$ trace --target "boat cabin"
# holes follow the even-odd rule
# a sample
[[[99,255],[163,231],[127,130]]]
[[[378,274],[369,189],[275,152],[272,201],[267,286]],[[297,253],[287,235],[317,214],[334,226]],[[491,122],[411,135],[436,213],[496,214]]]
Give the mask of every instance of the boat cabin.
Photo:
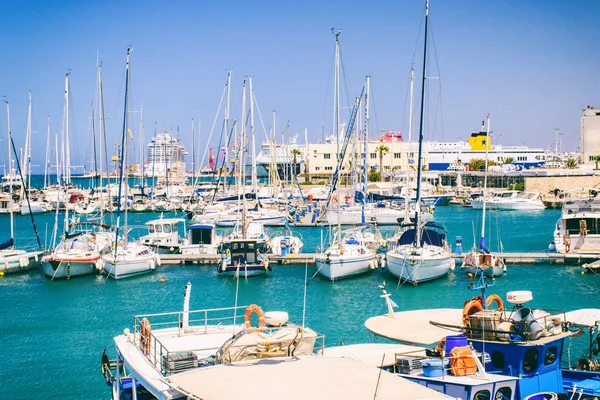
[[[216,232],[216,228],[214,224],[204,222],[202,223],[194,223],[189,226],[187,235],[188,243],[181,248],[182,254],[216,254],[221,241]]]
[[[148,234],[140,238],[141,243],[148,246],[157,248],[158,252],[164,254],[179,252],[180,248],[184,243],[179,234],[179,226],[184,226],[185,220],[181,218],[174,218],[166,219],[160,218],[160,219],[147,222],[146,225],[148,230]]]

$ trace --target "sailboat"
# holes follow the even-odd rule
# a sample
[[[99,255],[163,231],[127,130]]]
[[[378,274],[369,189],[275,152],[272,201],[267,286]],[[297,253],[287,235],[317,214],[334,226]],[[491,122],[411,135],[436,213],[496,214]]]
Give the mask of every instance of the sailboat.
[[[487,119],[486,142],[485,165],[484,183],[483,187],[482,206],[482,218],[481,237],[479,243],[479,249],[474,245],[473,249],[465,255],[462,266],[468,273],[476,274],[479,270],[489,277],[494,277],[502,275],[506,272],[506,266],[504,260],[496,254],[491,253],[485,242],[486,204],[488,168],[488,156],[490,129],[490,117],[488,113]]]
[[[29,252],[25,250],[14,249],[15,242],[14,237],[14,215],[15,209],[13,205],[13,200],[12,196],[13,186],[9,180],[8,207],[10,215],[10,238],[6,241],[0,244],[0,275],[27,271],[34,268],[39,267],[43,253],[42,251],[37,251]],[[12,175],[15,177],[17,176],[16,172],[11,170],[12,159],[11,154],[12,134],[10,124],[10,111],[9,102],[6,100],[8,128],[7,138],[8,154],[6,170],[8,176]]]
[[[248,223],[247,217],[246,200],[243,178],[245,151],[244,146],[240,143],[239,150],[239,158],[240,166],[238,169],[238,198],[242,198],[241,218],[234,228],[233,233],[220,244],[219,251],[222,255],[217,268],[218,273],[222,273],[239,276],[241,274],[246,277],[266,274],[271,268],[265,255],[268,248],[268,244],[263,224],[252,222]],[[242,107],[242,118],[246,117],[246,80],[244,80],[243,88]],[[246,137],[245,120],[242,123],[241,143],[246,143]]]
[[[386,261],[389,272],[400,279],[415,285],[421,282],[432,280],[445,276],[454,266],[454,261],[451,256],[451,251],[447,241],[447,233],[444,227],[431,222],[422,221],[421,208],[421,184],[424,116],[424,104],[427,51],[427,41],[429,10],[427,5],[425,21],[423,64],[423,77],[421,89],[420,122],[416,198],[414,222],[401,224],[402,231],[398,239],[391,249],[386,254]]]
[[[365,273],[376,267],[377,263],[375,251],[366,246],[363,240],[363,236],[354,232],[343,233],[341,229],[341,222],[338,214],[337,229],[330,247],[321,253],[316,255],[316,262],[319,274],[332,281],[351,277]],[[334,101],[335,105],[334,128],[337,138],[338,165],[334,177],[334,187],[331,189],[337,191],[336,200],[338,213],[340,212],[339,180],[337,176],[341,169],[344,157],[344,152],[340,150],[340,73],[340,56],[339,37],[341,30],[335,33],[335,82]],[[351,132],[361,99],[357,98],[350,122],[347,127],[346,136]]]
[[[155,269],[159,259],[156,254],[150,247],[134,242],[128,242],[127,209],[127,202],[125,201],[123,238],[119,238],[119,225],[122,202],[122,192],[124,189],[125,194],[124,198],[127,199],[128,185],[123,182],[124,174],[124,167],[127,162],[126,141],[128,126],[128,101],[130,74],[130,49],[127,50],[127,58],[123,127],[121,143],[121,160],[119,170],[119,185],[117,205],[117,220],[115,232],[115,241],[112,252],[103,256],[103,270],[112,278],[119,279],[150,272]]]

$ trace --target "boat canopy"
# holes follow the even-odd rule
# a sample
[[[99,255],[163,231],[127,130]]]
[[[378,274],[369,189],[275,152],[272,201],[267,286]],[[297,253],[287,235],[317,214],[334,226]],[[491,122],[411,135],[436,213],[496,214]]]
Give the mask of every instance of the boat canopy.
[[[434,400],[452,398],[396,375],[388,373],[381,373],[380,369],[349,358],[320,356],[304,356],[239,362],[212,367],[200,368],[168,377],[167,382],[175,388],[190,397],[208,399],[230,399],[247,397],[249,393],[259,394],[262,400],[272,400],[284,398],[288,400],[347,398],[365,399],[372,398],[376,387],[377,398],[381,400],[405,398]]]
[[[590,326],[600,325],[600,309],[580,309],[575,311],[566,312],[565,317],[567,321],[577,325]]]
[[[369,318],[365,323],[365,327],[376,335],[406,344],[429,345],[436,343],[442,338],[453,333],[451,330],[432,325],[431,321],[445,325],[462,326],[462,319],[463,309],[444,308],[440,309],[412,310],[412,311],[395,312],[392,317],[388,314]]]
[[[0,243],[0,250],[3,250],[12,247],[14,244],[14,238],[10,238],[10,239],[2,243]]]
[[[434,228],[443,229],[442,227],[432,224],[426,224],[421,234],[421,246],[425,244],[440,247],[444,247],[444,242],[446,238],[444,231],[440,232],[437,230],[426,228]],[[398,245],[405,245],[413,243],[415,240],[416,232],[416,228],[412,228],[405,231],[400,237],[398,241]]]

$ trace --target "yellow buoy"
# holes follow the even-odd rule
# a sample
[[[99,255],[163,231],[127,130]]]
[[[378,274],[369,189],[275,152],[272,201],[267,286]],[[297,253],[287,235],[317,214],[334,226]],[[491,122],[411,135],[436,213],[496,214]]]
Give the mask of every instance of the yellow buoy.
[[[4,276],[4,272],[2,271],[0,271],[0,277],[3,277]]]
[[[164,277],[160,279],[160,283],[162,283],[162,284],[166,283],[166,279]]]
[[[581,274],[584,275],[585,273],[584,269],[583,271],[582,269]]]

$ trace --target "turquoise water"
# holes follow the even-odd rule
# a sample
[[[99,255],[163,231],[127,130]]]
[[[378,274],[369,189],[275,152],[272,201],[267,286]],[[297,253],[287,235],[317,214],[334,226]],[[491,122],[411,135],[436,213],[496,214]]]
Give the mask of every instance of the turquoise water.
[[[0,398],[89,399],[106,399],[111,397],[100,373],[100,357],[104,347],[114,356],[112,337],[131,326],[135,314],[181,310],[185,283],[192,282],[191,308],[196,309],[234,305],[236,280],[218,275],[214,266],[174,266],[160,268],[153,274],[121,281],[108,280],[100,276],[79,277],[71,280],[50,281],[38,270],[25,275],[9,276],[0,279],[0,303],[3,307],[0,329],[2,344],[0,368],[2,378]],[[371,274],[334,284],[316,277],[307,286],[306,324],[326,335],[327,345],[345,344],[369,341],[370,337],[363,324],[368,317],[386,312],[378,285],[385,279],[394,300],[403,309],[416,309],[430,307],[461,307],[465,299],[474,295],[466,289],[469,279],[458,270],[447,278],[414,287],[407,285],[400,286],[383,270],[375,270]],[[600,277],[593,274],[581,275],[579,268],[547,265],[510,266],[506,276],[497,279],[495,287],[491,291],[504,296],[508,290],[530,289],[534,296],[532,306],[567,310],[598,306]],[[257,303],[267,310],[287,310],[294,321],[301,323],[305,272],[304,266],[275,266],[270,276],[239,281],[240,304]],[[498,231],[506,251],[544,251],[551,240],[553,228],[559,213],[553,209],[535,213],[490,213],[490,244],[494,250]],[[473,241],[473,225],[480,231],[480,211],[450,206],[436,209],[436,219],[447,226],[452,243],[456,234],[463,237],[464,248],[470,247]],[[28,217],[16,216],[17,244],[32,243],[31,225]],[[320,241],[320,228],[300,228],[307,251],[312,251]],[[35,217],[44,241],[46,227],[51,229],[55,216],[48,214]],[[0,240],[8,236],[8,217],[3,214],[0,218]],[[130,221],[140,224],[154,216],[132,214]],[[308,265],[308,275],[315,273],[315,267]],[[159,283],[164,276],[166,284]]]

